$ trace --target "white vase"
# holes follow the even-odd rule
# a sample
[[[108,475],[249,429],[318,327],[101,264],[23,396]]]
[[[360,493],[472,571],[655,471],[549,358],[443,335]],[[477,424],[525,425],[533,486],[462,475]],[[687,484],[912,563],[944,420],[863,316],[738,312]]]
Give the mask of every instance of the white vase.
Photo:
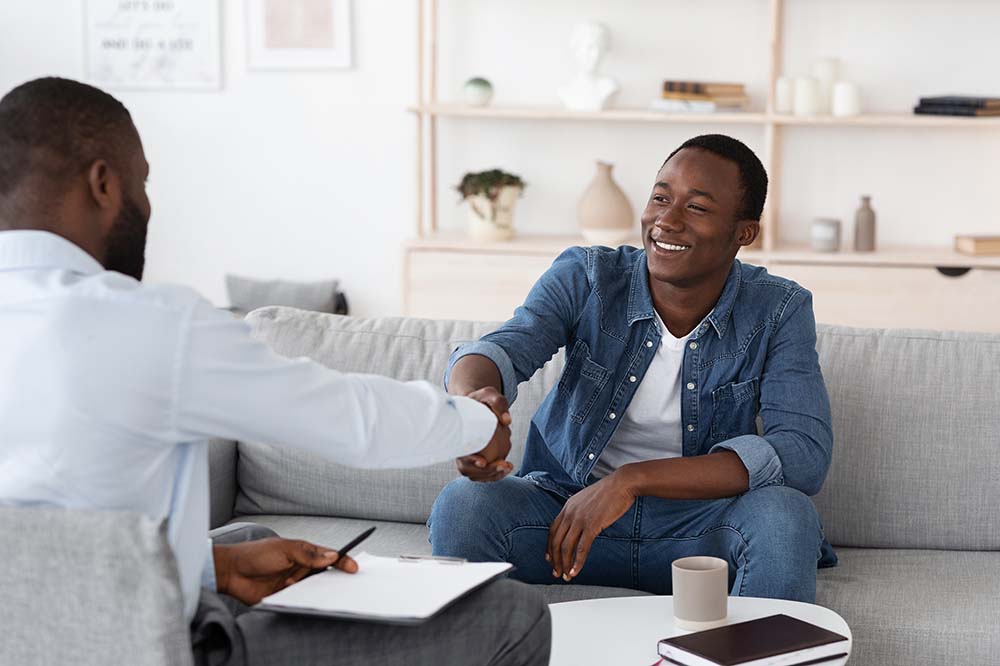
[[[634,217],[631,205],[624,193],[612,178],[612,164],[597,161],[597,172],[583,193],[578,203],[577,214],[582,235],[589,244],[616,247],[628,241],[633,234],[634,228]]]
[[[514,237],[513,218],[514,210],[518,198],[521,192],[521,188],[516,186],[504,186],[500,190],[495,199],[491,201],[487,195],[478,195],[467,197],[469,233],[470,237],[476,240],[492,242],[509,240]]]

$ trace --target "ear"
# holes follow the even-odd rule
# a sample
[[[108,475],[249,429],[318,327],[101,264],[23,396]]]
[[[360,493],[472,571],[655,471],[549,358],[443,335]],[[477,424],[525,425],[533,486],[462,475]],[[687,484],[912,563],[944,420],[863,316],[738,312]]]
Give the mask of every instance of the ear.
[[[737,244],[744,247],[752,245],[756,240],[760,232],[760,222],[757,220],[742,220],[738,222],[737,239]]]
[[[87,181],[89,194],[91,199],[97,207],[109,211],[114,211],[120,206],[121,198],[121,184],[117,174],[113,171],[105,160],[99,159],[92,163],[87,171]]]

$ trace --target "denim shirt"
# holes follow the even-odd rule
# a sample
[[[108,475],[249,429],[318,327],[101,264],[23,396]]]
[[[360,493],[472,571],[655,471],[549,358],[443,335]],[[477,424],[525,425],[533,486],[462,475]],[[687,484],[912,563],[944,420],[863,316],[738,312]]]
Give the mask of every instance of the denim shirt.
[[[565,346],[567,359],[561,377],[532,418],[519,474],[566,498],[592,481],[591,472],[636,392],[658,348],[662,332],[655,316],[644,249],[633,248],[574,247],[563,252],[533,287],[524,303],[500,329],[456,350],[451,356],[445,384],[456,361],[472,353],[490,358],[500,370],[504,393],[510,403],[516,400],[517,388]],[[818,361],[811,293],[795,283],[769,274],[765,269],[735,261],[714,309],[689,337],[683,358],[681,415],[684,457],[728,450],[736,452],[748,470],[750,490],[770,485],[786,485],[812,496],[820,490],[831,460],[832,438],[830,405]]]

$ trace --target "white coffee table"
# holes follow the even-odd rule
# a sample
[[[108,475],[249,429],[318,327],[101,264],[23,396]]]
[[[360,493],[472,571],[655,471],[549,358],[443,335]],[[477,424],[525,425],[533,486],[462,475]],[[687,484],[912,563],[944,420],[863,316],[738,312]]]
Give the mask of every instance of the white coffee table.
[[[660,639],[688,633],[675,627],[673,621],[672,596],[643,596],[595,599],[551,604],[553,640],[550,666],[585,666],[589,665],[648,666],[657,662],[657,644]],[[847,650],[850,655],[853,639],[848,625],[836,612],[820,606],[792,601],[730,596],[728,604],[728,620],[733,623],[781,613],[812,623],[845,636],[850,640]],[[848,657],[826,663],[822,666],[846,664]]]

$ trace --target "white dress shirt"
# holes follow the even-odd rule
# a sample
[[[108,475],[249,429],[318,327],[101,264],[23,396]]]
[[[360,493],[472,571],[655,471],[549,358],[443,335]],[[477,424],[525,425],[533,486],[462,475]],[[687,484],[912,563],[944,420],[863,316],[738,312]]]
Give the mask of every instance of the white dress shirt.
[[[277,443],[305,450],[353,467],[378,468],[421,466],[482,450],[493,434],[497,421],[488,408],[470,399],[449,396],[427,382],[401,383],[384,377],[338,373],[307,359],[285,359],[250,337],[248,325],[217,309],[188,287],[149,285],[104,269],[79,247],[54,234],[36,231],[1,231],[0,236],[0,503],[16,505],[46,504],[75,508],[133,510],[168,521],[168,537],[177,559],[187,618],[194,617],[201,584],[214,585],[214,569],[209,540],[207,437]]]
[[[683,452],[683,436],[681,420],[681,382],[685,345],[691,334],[681,338],[673,337],[657,313],[656,318],[662,336],[657,351],[616,429],[593,469],[594,476],[602,478],[628,463],[667,458],[680,457]]]

